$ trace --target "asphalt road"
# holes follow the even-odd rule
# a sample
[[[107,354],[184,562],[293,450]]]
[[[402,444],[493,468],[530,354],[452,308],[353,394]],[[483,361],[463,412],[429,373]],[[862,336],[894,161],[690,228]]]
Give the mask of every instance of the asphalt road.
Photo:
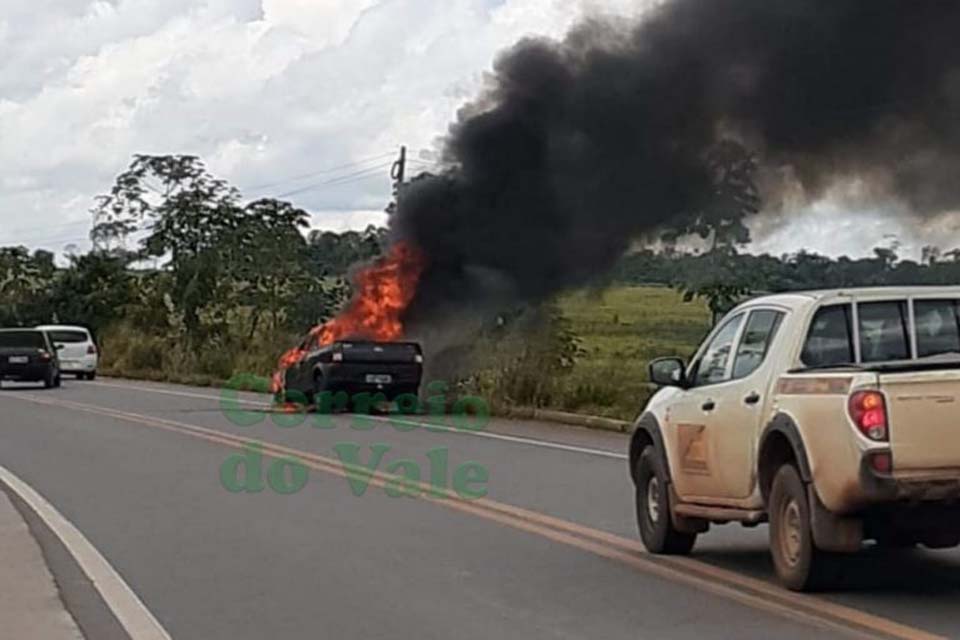
[[[89,538],[174,638],[205,640],[259,638],[705,638],[923,637],[923,633],[960,638],[960,553],[915,551],[896,555],[869,553],[846,562],[844,584],[834,593],[812,596],[790,594],[774,585],[766,550],[766,528],[718,527],[700,539],[691,560],[649,557],[636,541],[632,489],[625,467],[626,436],[550,425],[494,420],[479,434],[432,430],[414,424],[336,416],[325,423],[278,426],[271,415],[256,410],[264,398],[243,393],[241,407],[262,424],[241,427],[224,412],[216,390],[114,380],[91,382],[66,380],[62,389],[50,391],[6,383],[0,394],[0,463],[40,493]],[[459,467],[471,461],[488,472],[486,499],[389,497],[383,485],[390,477],[375,477],[359,498],[336,453],[359,447],[360,463],[366,463],[375,444],[385,451],[378,472],[402,459],[420,465],[424,482],[430,481],[430,451],[446,450],[448,483]],[[230,457],[242,453],[251,439],[262,443],[264,489],[257,493],[233,493],[224,486],[220,474]],[[308,483],[297,493],[282,495],[269,488],[269,469],[277,456],[293,456],[307,464]],[[273,477],[282,490],[292,477]]]

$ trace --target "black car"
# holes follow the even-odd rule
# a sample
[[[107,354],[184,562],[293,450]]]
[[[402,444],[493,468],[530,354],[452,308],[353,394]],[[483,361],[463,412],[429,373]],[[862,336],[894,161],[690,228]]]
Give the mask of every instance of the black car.
[[[339,341],[326,346],[313,348],[308,344],[304,345],[305,355],[285,372],[286,399],[293,401],[290,391],[298,392],[312,402],[320,392],[329,391],[335,394],[342,391],[352,398],[361,393],[382,394],[387,400],[393,400],[402,395],[418,393],[421,382],[423,357],[420,345],[416,343],[400,342]]]
[[[4,380],[10,380],[34,382],[43,382],[46,388],[60,387],[61,378],[59,360],[55,348],[46,332],[33,329],[0,329],[0,384]]]

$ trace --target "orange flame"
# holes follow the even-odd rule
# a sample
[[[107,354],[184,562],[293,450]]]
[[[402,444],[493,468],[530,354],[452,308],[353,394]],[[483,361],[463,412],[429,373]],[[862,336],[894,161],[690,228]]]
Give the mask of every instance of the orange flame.
[[[307,348],[295,347],[284,354],[279,360],[278,369],[273,376],[273,392],[278,393],[284,389],[284,374],[287,369],[299,362],[311,349],[349,338],[382,341],[392,341],[400,339],[405,332],[401,318],[412,300],[424,266],[424,260],[420,251],[407,243],[400,242],[393,245],[387,254],[361,270],[354,277],[355,294],[348,306],[337,317],[311,330],[306,342]]]

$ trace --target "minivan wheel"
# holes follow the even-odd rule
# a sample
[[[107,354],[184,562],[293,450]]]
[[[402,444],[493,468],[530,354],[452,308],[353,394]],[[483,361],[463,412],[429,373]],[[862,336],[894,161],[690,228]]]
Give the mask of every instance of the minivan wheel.
[[[641,454],[637,463],[636,482],[636,511],[640,536],[648,551],[658,554],[681,555],[689,554],[695,543],[697,535],[693,533],[684,533],[675,529],[671,518],[669,494],[669,479],[660,458],[653,447],[647,447]]]
[[[829,579],[833,557],[815,547],[812,534],[806,488],[794,466],[787,464],[780,468],[774,479],[770,495],[768,510],[770,521],[770,548],[773,561],[778,577],[787,588],[797,591],[815,590],[824,587]]]

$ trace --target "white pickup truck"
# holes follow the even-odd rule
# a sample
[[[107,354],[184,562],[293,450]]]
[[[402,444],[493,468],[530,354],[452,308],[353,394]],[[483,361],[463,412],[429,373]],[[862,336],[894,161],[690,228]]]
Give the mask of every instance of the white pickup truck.
[[[715,327],[688,365],[676,357],[651,362],[649,379],[661,387],[638,419],[630,447],[630,471],[635,484],[638,525],[644,545],[653,553],[689,554],[697,536],[712,524],[738,521],[748,526],[770,521],[770,548],[777,573],[784,585],[799,591],[829,586],[834,554],[856,552],[868,539],[885,546],[942,548],[960,545],[960,286],[834,290],[773,295],[752,300],[734,309]]]

